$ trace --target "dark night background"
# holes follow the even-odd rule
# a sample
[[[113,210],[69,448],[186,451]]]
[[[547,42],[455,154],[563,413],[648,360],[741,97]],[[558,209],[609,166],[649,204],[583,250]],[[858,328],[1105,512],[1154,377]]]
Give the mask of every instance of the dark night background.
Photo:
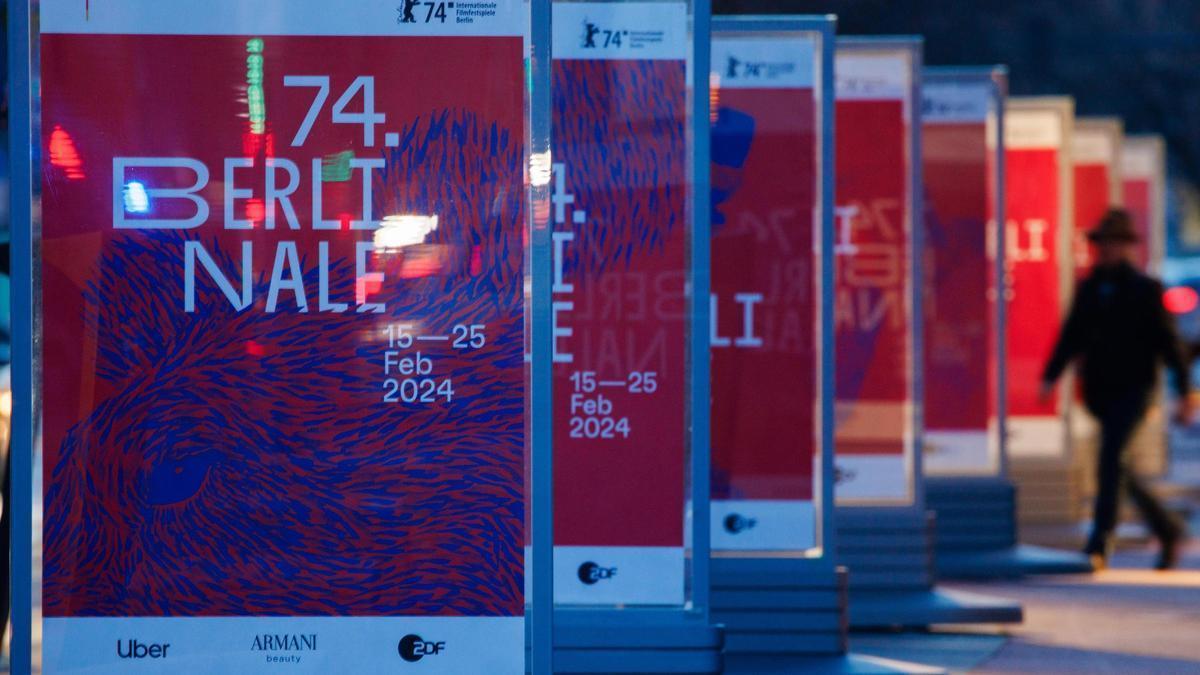
[[[932,65],[1009,65],[1011,95],[1073,94],[1079,115],[1115,115],[1124,118],[1127,133],[1161,133],[1167,140],[1172,182],[1170,255],[1200,256],[1200,4],[1200,0],[966,0],[957,1],[883,0],[798,0],[767,2],[752,0],[714,0],[714,12],[725,14],[837,14],[839,34],[913,34],[925,36],[925,61]],[[1193,274],[1190,261],[1177,260],[1167,269],[1170,276],[1200,276],[1200,264]]]

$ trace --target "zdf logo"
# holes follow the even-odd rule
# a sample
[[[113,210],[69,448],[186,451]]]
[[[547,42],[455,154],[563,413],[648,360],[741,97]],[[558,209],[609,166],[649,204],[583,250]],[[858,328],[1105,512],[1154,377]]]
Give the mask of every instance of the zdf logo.
[[[754,528],[757,523],[756,519],[747,517],[734,513],[726,516],[723,522],[725,530],[732,534],[738,534],[746,530]]]
[[[599,566],[597,563],[588,561],[582,564],[578,570],[578,577],[582,583],[589,585],[593,585],[602,580],[606,580],[616,576],[617,568],[615,567],[608,568]]]
[[[402,659],[408,662],[416,662],[427,656],[436,656],[445,650],[447,644],[443,641],[425,641],[421,636],[414,634],[408,634],[399,641],[398,652]]]

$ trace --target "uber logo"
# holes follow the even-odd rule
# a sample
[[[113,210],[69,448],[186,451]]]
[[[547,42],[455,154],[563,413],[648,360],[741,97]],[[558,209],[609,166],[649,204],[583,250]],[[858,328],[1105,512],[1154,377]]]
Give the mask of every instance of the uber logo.
[[[156,644],[144,644],[135,639],[124,640],[124,648],[121,640],[117,640],[116,647],[118,657],[122,659],[139,659],[148,658],[155,659],[166,658],[169,645],[169,643]]]
[[[408,634],[399,641],[398,652],[402,659],[408,662],[416,662],[427,656],[436,656],[445,650],[447,644],[443,641],[426,641],[421,636],[414,634]]]
[[[597,563],[588,561],[582,564],[578,570],[578,577],[582,583],[589,585],[593,585],[602,580],[610,579],[616,575],[617,571],[616,567],[607,568],[599,566]]]

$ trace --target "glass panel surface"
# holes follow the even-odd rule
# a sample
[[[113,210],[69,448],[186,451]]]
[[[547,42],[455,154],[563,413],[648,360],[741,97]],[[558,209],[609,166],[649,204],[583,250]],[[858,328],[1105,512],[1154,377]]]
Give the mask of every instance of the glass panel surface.
[[[714,34],[712,66],[712,331],[712,538],[714,551],[805,551],[819,548],[820,372],[821,269],[819,256],[823,206],[820,202],[822,128],[829,121],[821,119],[821,35],[812,31],[768,32],[730,31]]]
[[[556,2],[554,6],[553,121],[554,357],[555,602],[580,605],[682,605],[687,601],[686,524],[690,468],[689,400],[689,315],[692,139],[689,134],[690,4],[686,2]]]
[[[1052,349],[1067,302],[1071,280],[1071,174],[1068,147],[1073,113],[1070,99],[1009,99],[1005,120],[1005,158],[1006,240],[1008,373],[1007,378],[1009,447],[1010,456],[1060,458],[1068,446],[1065,418],[1067,377],[1048,400],[1040,400],[1038,389],[1045,360]]]
[[[922,83],[922,152],[925,217],[923,246],[924,388],[923,470],[928,475],[996,475],[1000,470],[997,409],[998,327],[995,266],[996,228],[991,220],[996,187],[996,126],[997,89],[989,72],[973,76],[927,72]]]
[[[913,455],[915,448],[915,326],[913,250],[914,222],[912,187],[920,149],[913,147],[914,51],[908,45],[893,47],[860,43],[849,46],[839,41],[836,63],[837,192],[835,253],[837,266],[835,292],[836,385],[836,496],[839,504],[904,505],[914,503]]]
[[[524,672],[525,417],[526,63],[527,6],[522,3],[330,3],[307,1],[110,2],[41,2],[42,289],[39,309],[44,366],[44,666],[53,671],[118,672],[138,663],[159,663],[175,672],[251,672],[289,662],[302,672],[389,671],[419,660],[430,672]]]

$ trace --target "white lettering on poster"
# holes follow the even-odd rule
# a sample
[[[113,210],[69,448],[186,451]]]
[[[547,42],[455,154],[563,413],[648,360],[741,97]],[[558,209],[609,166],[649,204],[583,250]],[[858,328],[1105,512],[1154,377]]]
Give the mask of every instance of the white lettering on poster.
[[[113,158],[112,221],[115,230],[191,230],[208,223],[211,214],[207,199],[200,195],[219,189],[224,230],[251,230],[255,222],[235,216],[240,205],[259,199],[264,206],[264,228],[276,229],[280,213],[289,230],[299,230],[303,227],[291,199],[303,180],[299,163],[285,158],[270,158],[263,162],[263,191],[258,195],[252,187],[239,187],[239,177],[257,168],[252,157],[226,157],[219,167],[210,167],[194,157],[117,156]],[[315,90],[307,112],[290,145],[302,148],[316,123],[326,120],[332,124],[361,125],[364,147],[374,147],[376,140],[375,127],[386,122],[387,115],[374,109],[375,77],[358,75],[325,113],[330,91],[329,76],[284,76],[283,83],[286,88],[310,88]],[[253,242],[242,242],[241,287],[239,291],[201,241],[189,240],[183,244],[184,311],[195,312],[195,278],[198,262],[236,311],[242,311],[254,306]],[[378,230],[381,224],[373,215],[373,172],[384,169],[384,159],[349,157],[346,163],[351,176],[357,174],[361,189],[359,218],[349,217],[348,222],[327,219],[323,212],[323,157],[313,157],[309,163],[312,203],[309,225],[313,231]],[[281,292],[291,294],[297,312],[308,313],[309,304],[296,241],[277,241],[264,312],[276,312]],[[379,289],[385,278],[381,272],[368,270],[368,256],[374,249],[371,242],[356,243],[356,312],[384,312],[385,305],[368,301],[369,289]],[[317,312],[347,312],[349,303],[329,301],[329,244],[319,243]],[[157,204],[161,214],[164,203],[172,211],[195,209],[190,215],[169,217],[151,214],[150,204]],[[224,180],[219,184],[210,181],[215,170]],[[286,175],[286,182],[280,186],[281,173]]]
[[[843,205],[835,208],[838,224],[838,240],[835,245],[835,254],[839,256],[837,270],[839,280],[835,301],[835,323],[838,328],[867,332],[875,330],[885,323],[892,330],[900,330],[904,322],[902,236],[897,219],[901,204],[896,199],[885,198]],[[860,233],[871,233],[866,240],[856,235]]]
[[[628,417],[622,414],[614,394],[623,392],[636,396],[651,396],[658,392],[662,367],[653,365],[656,357],[662,362],[666,355],[665,333],[660,332],[647,343],[636,344],[632,333],[625,335],[623,350],[617,327],[602,326],[604,322],[677,318],[681,309],[674,308],[668,299],[679,295],[674,272],[651,273],[635,271],[609,272],[581,284],[570,278],[569,255],[580,241],[579,229],[588,225],[588,212],[576,204],[576,195],[568,191],[565,164],[553,163],[551,200],[555,227],[560,229],[552,233],[553,249],[553,362],[571,365],[568,412],[569,437],[575,439],[604,440],[629,439],[634,430]],[[572,320],[602,324],[598,329],[576,332]],[[752,307],[753,301],[746,298],[745,303]]]

